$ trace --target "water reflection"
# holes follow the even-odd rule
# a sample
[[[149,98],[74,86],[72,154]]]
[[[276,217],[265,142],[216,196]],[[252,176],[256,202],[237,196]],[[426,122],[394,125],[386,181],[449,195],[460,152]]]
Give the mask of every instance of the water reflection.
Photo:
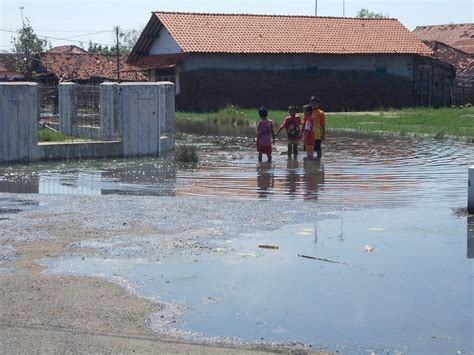
[[[101,185],[102,181],[102,174],[98,172],[79,172],[79,174],[68,177],[61,174],[40,174],[39,179],[39,193],[44,194],[80,195],[101,195],[102,193]]]
[[[257,193],[259,197],[265,198],[272,193],[274,186],[275,181],[271,163],[261,163],[257,165]]]
[[[296,159],[288,159],[287,161],[286,174],[286,180],[285,187],[288,193],[288,195],[294,198],[296,194],[300,180],[300,176],[299,172],[300,164],[298,160]]]
[[[305,188],[304,199],[307,200],[313,199],[317,199],[320,188],[324,183],[324,167],[320,160],[304,160],[304,169],[303,180],[305,184]]]
[[[379,206],[389,203],[393,206],[401,206],[410,203],[444,203],[451,207],[459,205],[459,201],[466,199],[465,183],[467,167],[473,163],[474,145],[457,142],[444,142],[427,139],[384,137],[333,136],[327,147],[323,162],[287,159],[286,153],[287,147],[284,141],[276,142],[274,160],[268,169],[263,165],[257,168],[254,137],[246,137],[247,132],[238,132],[242,127],[222,127],[236,132],[218,132],[236,136],[214,136],[217,128],[207,125],[209,136],[198,136],[184,135],[183,140],[199,147],[200,163],[191,167],[177,163],[171,154],[158,159],[142,159],[56,162],[18,166],[0,166],[0,192],[35,193],[47,193],[122,194],[163,196],[192,195],[245,199],[271,198],[272,200],[285,199],[317,200],[322,203],[365,206]],[[84,176],[91,173],[95,178]]]
[[[471,215],[467,217],[467,258],[471,258],[470,259],[474,258],[474,215]]]

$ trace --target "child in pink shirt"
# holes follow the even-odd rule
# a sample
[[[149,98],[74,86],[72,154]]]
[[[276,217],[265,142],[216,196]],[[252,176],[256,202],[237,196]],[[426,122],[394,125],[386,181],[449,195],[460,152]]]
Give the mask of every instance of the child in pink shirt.
[[[257,144],[258,158],[258,162],[261,163],[262,161],[263,154],[267,155],[268,162],[272,162],[272,144],[275,144],[275,140],[274,123],[267,118],[268,114],[268,110],[264,107],[263,107],[258,111],[260,118],[257,124]]]

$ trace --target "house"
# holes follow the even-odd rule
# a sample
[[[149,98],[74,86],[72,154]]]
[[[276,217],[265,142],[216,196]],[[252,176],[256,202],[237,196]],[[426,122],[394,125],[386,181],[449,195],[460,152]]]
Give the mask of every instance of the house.
[[[56,85],[60,82],[65,81],[73,81],[82,84],[99,84],[106,81],[117,81],[117,58],[113,55],[106,55],[94,53],[90,53],[76,46],[62,46],[53,48],[44,53],[39,56],[35,70],[35,76],[37,80],[44,84],[51,85]],[[120,59],[120,81],[145,81],[146,78],[142,71],[127,71],[123,73],[121,72],[129,66],[125,63],[126,57],[122,56]]]
[[[46,53],[56,53],[75,54],[85,54],[89,52],[77,46],[71,45],[65,45],[63,46],[57,46],[49,49]]]
[[[424,41],[438,41],[469,54],[474,55],[474,23],[467,23],[465,24],[449,24],[443,25],[421,26],[416,27],[413,33]]]
[[[12,53],[0,53],[0,81],[14,81],[23,79],[23,75],[17,71],[15,63],[19,60],[19,55]]]
[[[474,23],[468,23],[466,24],[453,24],[429,26],[419,26],[412,32],[425,42],[433,51],[433,57],[452,64],[456,70],[455,104],[459,104],[474,103]]]
[[[321,97],[325,110],[361,110],[382,107],[398,107],[420,105],[449,105],[453,102],[454,70],[451,65],[430,57],[432,51],[396,19],[378,19],[327,17],[162,12],[153,12],[149,21],[127,59],[127,63],[137,70],[146,70],[150,81],[171,80],[176,83],[176,101],[178,109],[197,110],[217,109],[228,104],[234,104],[244,107],[258,107],[264,105],[274,108],[285,108],[290,104],[302,105],[307,102],[308,97],[315,94]]]
[[[474,55],[471,55],[463,51],[446,44],[442,42],[436,41],[423,41],[433,52],[433,57],[445,62],[452,64],[456,70],[456,81],[470,81],[472,84],[474,81]]]

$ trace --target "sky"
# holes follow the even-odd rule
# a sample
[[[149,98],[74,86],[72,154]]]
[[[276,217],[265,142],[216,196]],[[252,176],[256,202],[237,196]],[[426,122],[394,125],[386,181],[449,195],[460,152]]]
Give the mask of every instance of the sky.
[[[117,25],[126,30],[132,29],[141,30],[148,21],[152,11],[172,11],[226,13],[242,13],[296,15],[314,15],[316,0],[156,0],[74,0],[45,0],[0,0],[0,51],[11,51],[12,47],[11,43],[12,33],[20,28],[22,23],[22,15],[29,20],[36,34],[47,37],[52,46],[63,45],[81,45],[80,40],[87,49],[89,40],[100,44],[113,45],[115,40],[113,29]],[[397,19],[410,30],[420,25],[427,25],[457,23],[474,23],[474,0],[318,0],[318,16],[342,16],[344,6],[346,17],[354,17],[362,7]]]

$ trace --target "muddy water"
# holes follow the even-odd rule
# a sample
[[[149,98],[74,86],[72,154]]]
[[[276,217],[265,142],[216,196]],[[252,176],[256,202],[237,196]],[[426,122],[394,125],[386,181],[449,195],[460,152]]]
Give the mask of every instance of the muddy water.
[[[193,195],[239,199],[283,199],[316,200],[321,203],[372,205],[387,204],[398,205],[423,200],[425,204],[443,201],[449,202],[465,195],[467,167],[474,162],[474,145],[429,139],[382,137],[367,137],[343,135],[330,136],[324,147],[324,159],[320,162],[304,162],[302,151],[298,159],[287,159],[285,141],[279,141],[275,148],[274,163],[257,165],[253,138],[247,137],[253,133],[252,128],[201,126],[185,127],[193,132],[199,130],[200,135],[184,135],[184,142],[195,144],[199,147],[200,161],[197,165],[178,164],[171,154],[159,159],[79,161],[18,166],[0,167],[0,192],[64,194],[135,194],[165,196]]]
[[[171,155],[157,159],[74,162],[7,167],[0,168],[0,189],[7,191],[59,194],[140,194],[162,196],[207,196],[213,198],[265,200],[276,203],[281,200],[295,200],[294,223],[273,231],[257,229],[254,233],[216,239],[210,251],[159,259],[148,252],[150,240],[139,240],[122,236],[115,239],[83,241],[79,246],[87,249],[110,250],[106,257],[70,257],[42,261],[50,273],[105,277],[129,285],[136,293],[174,306],[153,317],[150,325],[157,331],[193,339],[286,342],[298,342],[343,353],[424,354],[473,353],[473,290],[474,220],[452,210],[466,206],[467,168],[474,163],[474,145],[430,139],[330,135],[324,147],[324,158],[320,163],[286,159],[284,141],[277,144],[273,163],[257,165],[250,130],[237,132],[235,128],[189,127],[188,131],[199,131],[199,135],[184,134],[181,140],[199,146],[201,161],[196,165],[177,164]],[[298,209],[314,209],[314,218],[303,221],[298,218]],[[334,212],[317,213],[319,204],[332,204]],[[258,245],[275,246],[279,249],[264,249]]]

